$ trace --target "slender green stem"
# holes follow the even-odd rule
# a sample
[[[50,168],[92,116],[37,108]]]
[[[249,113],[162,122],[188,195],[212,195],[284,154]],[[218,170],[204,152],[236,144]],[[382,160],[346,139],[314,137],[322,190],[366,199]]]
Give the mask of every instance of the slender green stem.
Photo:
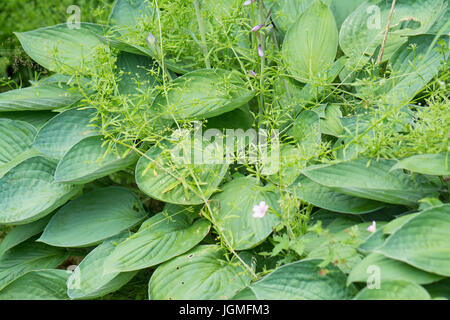
[[[206,41],[205,30],[203,21],[198,0],[193,0],[193,3],[195,8],[197,19],[198,24],[201,38],[201,45],[204,56],[206,68],[210,69],[211,68],[211,64],[210,64],[208,51]]]

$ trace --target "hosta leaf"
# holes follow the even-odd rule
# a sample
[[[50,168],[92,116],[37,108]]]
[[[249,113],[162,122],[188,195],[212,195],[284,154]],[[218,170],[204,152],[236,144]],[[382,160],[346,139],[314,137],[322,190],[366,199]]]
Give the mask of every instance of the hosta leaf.
[[[158,267],[151,277],[149,284],[149,297],[153,300],[210,300],[229,299],[250,283],[251,277],[249,273],[240,263],[235,257],[230,262],[225,259],[223,250],[219,247],[214,245],[203,245],[195,248],[186,254],[178,257],[167,262]]]
[[[446,278],[442,280],[428,285],[424,286],[433,299],[445,299],[450,300],[450,278]]]
[[[45,216],[66,202],[80,191],[80,187],[74,185],[57,183],[54,179],[55,163],[43,157],[35,157],[26,160],[6,173],[0,180],[0,223],[5,224],[23,224],[35,221]]]
[[[260,185],[254,177],[239,177],[225,184],[221,188],[221,192],[213,196],[211,202],[212,212],[217,226],[230,243],[235,250],[245,250],[253,247],[265,240],[273,230],[275,226],[279,223],[279,219],[274,212],[280,212],[278,201],[279,197],[276,192]],[[253,217],[253,207],[260,204],[263,200],[270,208],[263,218],[257,218]]]
[[[308,110],[304,110],[294,122],[293,125],[292,135],[296,140],[298,142],[304,146],[313,145],[319,144],[321,140],[320,125],[320,117],[316,112]]]
[[[431,154],[417,155],[407,158],[401,160],[393,166],[391,170],[401,169],[405,169],[410,171],[428,175],[450,176],[450,168],[449,153],[440,153],[438,154]]]
[[[68,279],[68,288],[67,293],[71,299],[91,299],[103,296],[109,293],[116,291],[128,282],[135,276],[137,272],[117,273],[104,273],[104,262],[114,249],[118,243],[124,239],[124,235],[121,235],[109,240],[107,240],[90,252],[77,267]]]
[[[43,244],[31,242],[26,242],[10,250],[0,257],[0,291],[9,284],[29,271],[53,268],[57,267],[60,264],[66,259],[67,254],[65,249],[52,247]]]
[[[75,89],[70,89],[70,87],[65,85],[51,84],[45,84],[38,86],[33,86],[25,88],[8,91],[0,94],[0,111],[32,111],[53,110],[65,107],[71,106],[77,102],[82,98],[82,95],[76,92]]]
[[[359,246],[358,250],[366,254],[370,253],[377,249],[382,247],[384,243],[385,239],[385,237],[383,233],[383,228],[378,228],[375,233],[368,237],[365,242],[364,242]]]
[[[135,152],[131,151],[125,155],[124,154],[128,149],[122,145],[117,146],[117,150],[120,154],[112,150],[108,152],[107,146],[102,146],[104,142],[101,136],[93,136],[84,139],[77,143],[66,153],[58,164],[55,174],[55,181],[60,182],[82,184],[92,181],[110,174],[124,169],[134,164],[137,160],[138,156]]]
[[[188,73],[178,78],[171,83],[167,96],[161,94],[157,96],[151,108],[151,113],[155,112],[162,113],[162,118],[170,120],[175,119],[179,120],[188,119],[202,119],[217,116],[240,107],[248,103],[253,98],[254,93],[245,88],[245,83],[237,75],[225,70],[202,69]]]
[[[391,8],[392,2],[379,0],[369,0],[364,3],[354,11],[349,16],[344,22],[341,28],[339,38],[340,45],[345,54],[350,57],[354,65],[361,66],[373,55],[376,49],[383,41],[386,26]],[[388,59],[407,39],[403,36],[425,33],[433,24],[439,16],[443,0],[400,0],[396,2],[395,13],[392,18],[390,31],[385,48],[384,59]]]
[[[450,237],[450,204],[434,207],[424,211],[410,220],[399,229],[397,230],[385,241],[384,246],[375,251],[388,257],[405,262],[417,268],[433,273],[449,277],[450,275],[450,244],[448,240]]]
[[[369,166],[367,160],[362,159],[360,160],[345,161],[333,164],[314,166],[308,168],[302,171],[303,174],[315,182],[339,192],[358,197],[394,204],[414,205],[421,199],[435,194],[438,188],[427,182],[420,182],[419,177],[414,180],[408,175],[399,171],[388,172],[395,162],[389,160],[371,161]]]
[[[146,93],[156,85],[157,78],[149,72],[153,67],[154,61],[150,57],[123,52],[118,55],[116,64],[118,68],[120,79],[118,83],[118,89],[121,95],[126,95],[124,94],[132,95]]]
[[[297,20],[304,11],[309,7],[310,7],[314,0],[287,0],[281,1],[272,0],[266,1],[269,7],[271,7],[273,12],[272,14],[274,22],[278,29],[285,33]]]
[[[332,9],[337,24],[339,30],[347,17],[365,1],[366,0],[333,0],[331,6],[331,11]]]
[[[102,43],[96,34],[103,35],[105,32],[105,26],[89,23],[80,23],[80,28],[71,28],[65,23],[49,27],[42,28],[31,31],[16,34],[26,53],[35,61],[47,69],[64,74],[64,73],[79,72],[86,74],[94,67],[95,54],[96,50]]]
[[[68,299],[67,292],[67,281],[69,274],[63,270],[49,269],[47,270],[31,271],[22,276],[10,284],[0,291],[0,300],[64,300]]]
[[[170,203],[185,205],[194,205],[204,203],[204,198],[208,199],[215,190],[222,180],[229,166],[221,162],[217,164],[209,164],[202,160],[197,161],[191,157],[195,157],[202,151],[206,154],[206,146],[202,150],[201,143],[198,147],[195,139],[195,142],[189,137],[174,143],[167,143],[160,146],[155,146],[148,150],[146,154],[139,159],[136,168],[136,181],[139,188],[148,195],[153,198]]]
[[[189,250],[199,243],[208,233],[210,228],[210,223],[205,219],[200,219],[192,223],[192,217],[185,213],[182,207],[168,212],[162,212],[153,216],[142,225],[138,232],[132,235],[116,247],[105,262],[105,272],[120,272],[138,270],[153,266],[162,263]]]
[[[151,16],[154,10],[153,7],[149,1],[145,0],[119,0],[115,2],[115,3],[110,16],[110,24],[114,25],[130,27],[136,25],[139,20],[146,16]]]
[[[35,150],[32,150],[32,144],[36,134],[36,129],[31,125],[26,122],[6,119],[0,119],[0,178],[13,167],[30,157],[34,156],[38,154]]]
[[[374,289],[365,288],[358,293],[355,297],[356,300],[429,300],[430,296],[425,289],[417,284],[410,282],[402,280],[397,280],[393,281],[382,281],[380,288],[372,288]]]
[[[0,243],[0,256],[7,251],[25,241],[38,234],[42,232],[47,224],[50,220],[51,216],[50,215],[34,222],[23,225],[20,225],[15,227],[7,233]]]
[[[131,228],[146,217],[146,213],[141,204],[137,196],[132,192],[124,188],[118,187],[106,187],[108,188],[97,189],[82,196],[72,201],[57,211],[48,224],[38,241],[46,243],[53,246],[66,247],[80,247],[94,245],[101,241],[116,235],[127,229]]]
[[[89,109],[80,110],[72,109],[64,112],[58,115],[45,124],[34,141],[33,147],[49,157],[59,159],[74,145],[83,139],[90,136],[98,135],[98,129],[91,125],[91,122],[95,114],[95,109]]]
[[[291,187],[294,193],[302,200],[321,208],[336,212],[354,214],[360,214],[372,212],[382,208],[386,205],[376,201],[352,196],[338,192],[317,183],[303,175],[300,175]]]
[[[322,260],[312,259],[310,260],[304,260],[288,264],[280,267],[262,279],[250,285],[250,287],[256,297],[261,300],[338,300],[349,299],[355,291],[354,286],[346,287],[346,276],[338,268],[330,265],[322,269],[318,266]]]
[[[54,117],[57,113],[49,111],[11,111],[7,112],[0,112],[0,118],[4,118],[12,120],[17,120],[26,122],[32,125],[38,130],[49,120]]]
[[[390,78],[385,84],[379,88],[380,92],[386,92],[385,100],[389,103],[395,106],[406,102],[413,98],[417,93],[423,89],[426,85],[439,71],[443,62],[449,57],[449,53],[443,54],[433,42],[437,39],[432,35],[419,35],[421,36],[409,37],[407,42],[400,47],[395,53],[390,60],[393,72]],[[446,39],[448,44],[448,37],[441,39]]]
[[[288,30],[285,37],[282,50],[283,58],[287,65],[290,72],[302,82],[316,78],[323,78],[323,74],[333,62],[336,56],[338,41],[338,32],[335,20],[329,7],[319,0],[315,0],[313,4],[303,12],[294,24]]]
[[[417,269],[403,262],[388,258],[383,255],[376,253],[371,253],[352,269],[347,280],[348,283],[357,282],[367,282],[372,275],[372,271],[371,266],[377,266],[377,273],[380,277],[380,282],[398,280],[403,280],[413,282],[419,284],[426,284],[440,280],[442,277],[435,274],[425,272],[419,269]]]

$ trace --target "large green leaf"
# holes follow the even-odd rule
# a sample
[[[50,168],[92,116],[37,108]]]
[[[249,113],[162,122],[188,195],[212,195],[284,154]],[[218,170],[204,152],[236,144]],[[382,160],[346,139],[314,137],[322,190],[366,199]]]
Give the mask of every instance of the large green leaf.
[[[26,160],[6,173],[0,180],[0,223],[5,224],[23,224],[35,221],[45,216],[66,202],[80,191],[80,187],[69,184],[63,184],[55,182],[54,175],[56,165],[51,161],[42,157],[35,157]]]
[[[49,120],[57,114],[57,113],[50,111],[11,111],[7,112],[0,112],[0,118],[4,119],[17,120],[27,122],[33,126],[38,130]]]
[[[371,253],[352,269],[347,280],[348,283],[357,282],[367,282],[369,277],[371,276],[370,267],[373,266],[377,266],[380,278],[380,282],[398,280],[403,280],[413,282],[419,284],[426,284],[440,280],[442,277],[438,275],[422,271],[411,266],[403,262],[388,258],[383,255],[376,253]]]
[[[160,146],[156,145],[147,151],[145,155],[140,158],[136,167],[136,181],[139,188],[148,195],[153,198],[170,203],[185,205],[194,205],[204,203],[204,199],[208,199],[218,186],[222,180],[229,166],[222,162],[209,164],[204,162],[208,159],[202,159],[206,154],[207,149],[197,145],[197,140],[189,137],[173,143],[164,143]],[[195,158],[199,155],[203,157],[199,159]]]
[[[424,174],[431,175],[450,176],[450,169],[449,156],[448,151],[447,153],[431,154],[417,155],[407,158],[401,160],[393,166],[391,170],[401,169],[405,169],[410,171],[419,173]]]
[[[211,200],[211,206],[216,226],[235,250],[243,250],[251,248],[259,244],[267,238],[279,222],[279,217],[275,214],[280,212],[280,207],[278,203],[279,195],[268,187],[264,187],[259,184],[255,178],[249,176],[236,178],[221,187],[221,192],[213,196]],[[259,205],[263,200],[269,207],[268,211],[263,218],[257,218],[253,217],[253,207]]]
[[[118,83],[118,89],[120,94],[124,95],[149,94],[155,85],[157,80],[153,74],[149,72],[153,67],[154,61],[150,57],[123,52],[118,55],[116,64],[119,72],[120,81]]]
[[[214,245],[203,245],[195,248],[186,254],[171,260],[159,266],[152,276],[149,283],[149,297],[153,300],[210,300],[229,299],[250,283],[251,277],[249,273],[240,263],[235,257],[230,261],[225,259],[223,250],[219,247]]]
[[[26,242],[10,250],[0,257],[0,291],[9,284],[29,271],[53,268],[57,267],[60,264],[66,259],[67,254],[65,249],[52,247],[43,244],[31,242]]]
[[[120,242],[124,239],[124,234],[107,240],[90,252],[77,267],[70,276],[68,280],[68,288],[67,293],[71,299],[91,299],[103,296],[117,290],[133,278],[137,272],[117,273],[104,273],[104,264],[106,259]]]
[[[0,291],[0,300],[64,300],[68,299],[67,292],[67,281],[69,274],[63,270],[49,269],[47,270],[31,271],[22,276],[10,284]]]
[[[430,296],[425,289],[417,284],[403,280],[396,280],[392,281],[382,281],[380,288],[372,288],[374,289],[365,288],[358,293],[355,297],[356,300],[429,300]]]
[[[0,178],[13,167],[30,157],[37,155],[36,151],[32,150],[32,144],[36,134],[36,129],[31,125],[26,122],[6,119],[0,119]]]
[[[92,136],[84,139],[77,143],[68,151],[64,155],[58,164],[55,174],[55,181],[60,182],[82,184],[92,181],[110,174],[124,169],[132,165],[137,161],[138,155],[134,152],[121,145],[117,145],[117,150],[108,150],[107,146],[104,146],[104,141],[101,136]]]
[[[350,57],[353,65],[362,66],[374,53],[377,47],[382,44],[389,15],[392,3],[391,1],[375,0],[370,0],[365,2],[354,11],[349,16],[344,22],[341,28],[339,38],[340,45],[345,54]],[[399,0],[396,2],[395,13],[392,18],[391,26],[385,49],[384,60],[388,59],[406,40],[405,36],[425,33],[432,26],[439,16],[443,0]]]
[[[393,259],[405,262],[417,268],[433,273],[449,277],[450,273],[450,235],[450,204],[429,208],[411,219],[395,232],[385,241],[384,246],[375,251]]]
[[[48,224],[38,241],[46,243],[53,246],[64,247],[82,247],[96,244],[101,241],[116,235],[132,227],[141,221],[146,217],[146,213],[141,204],[137,196],[132,192],[124,188],[118,187],[106,187],[108,188],[97,189],[82,196],[72,201],[57,211]]]
[[[50,220],[51,216],[49,215],[34,222],[29,223],[24,225],[20,225],[15,227],[7,233],[0,243],[0,256],[5,253],[5,252],[36,235],[42,232],[47,224]]]
[[[332,164],[313,166],[302,171],[303,174],[315,182],[339,192],[358,197],[394,204],[415,205],[420,199],[437,194],[437,187],[428,182],[422,181],[417,177],[414,179],[410,176],[400,171],[396,171],[390,172],[390,168],[396,163],[390,160],[371,161],[369,166],[367,160],[363,159],[359,159]]]
[[[268,0],[270,1],[265,1],[267,6],[272,8],[273,14],[272,12],[273,19],[277,28],[284,33],[293,25],[304,11],[309,7],[310,7],[314,0],[286,0],[282,1],[272,0]]]
[[[333,0],[331,6],[331,10],[332,10],[337,23],[338,29],[340,29],[343,23],[350,14],[362,4],[366,0]]]
[[[136,25],[139,20],[147,16],[151,16],[154,10],[153,6],[150,1],[144,0],[117,0],[115,3],[110,16],[110,24],[120,26],[130,27]]]
[[[45,124],[34,141],[33,147],[50,158],[61,159],[66,152],[74,145],[83,139],[89,136],[98,135],[98,129],[94,127],[91,123],[95,113],[95,109],[88,108],[83,110],[73,109],[64,112],[58,115]]]
[[[143,223],[138,232],[132,235],[116,247],[105,262],[105,272],[120,272],[138,270],[153,266],[159,264],[188,251],[200,242],[208,233],[210,228],[210,224],[206,219],[202,219],[192,222],[195,215],[186,212],[186,208],[176,206],[172,206],[167,210],[155,215]]]
[[[175,119],[179,120],[188,119],[190,120],[207,118],[217,116],[240,107],[248,103],[253,97],[255,93],[245,88],[245,84],[241,78],[235,74],[225,70],[202,69],[191,72],[184,75],[171,82],[167,95],[161,94],[157,96],[151,108],[150,113],[158,112],[162,114],[162,118],[169,120]]]
[[[321,208],[336,212],[354,214],[360,214],[372,212],[382,208],[386,205],[376,201],[352,196],[337,192],[331,189],[321,185],[306,177],[307,176],[300,175],[291,187],[290,187],[297,196],[302,200]]]
[[[335,20],[329,7],[319,0],[315,0],[313,4],[301,14],[295,23],[291,26],[287,32],[283,43],[282,54],[290,72],[302,82],[316,78],[326,78],[324,73],[332,64],[336,56],[338,41],[338,32]]]
[[[102,45],[102,41],[96,36],[105,34],[105,26],[89,23],[80,23],[80,28],[69,28],[68,24],[64,23],[49,27],[42,28],[31,31],[16,34],[26,53],[35,61],[47,69],[64,74],[76,72],[86,74],[94,67],[95,53],[97,48]]]
[[[0,111],[32,111],[53,110],[65,107],[71,106],[80,100],[83,96],[66,85],[50,84],[45,84],[38,86],[33,86],[25,88],[8,91],[0,94]]]
[[[341,300],[348,299],[354,294],[355,290],[353,286],[346,287],[346,275],[336,267],[330,265],[325,268],[319,268],[321,260],[313,259],[308,259],[292,263],[282,266],[260,280],[250,285],[249,287],[257,298],[261,300]]]
[[[390,79],[382,86],[378,88],[379,92],[386,94],[385,101],[394,106],[405,103],[411,99],[426,86],[429,81],[438,73],[442,66],[442,64],[450,55],[449,53],[443,54],[436,44],[434,35],[419,35],[421,36],[409,37],[407,42],[400,47],[395,53],[390,60],[393,69]],[[448,37],[443,37],[446,41],[449,46]]]

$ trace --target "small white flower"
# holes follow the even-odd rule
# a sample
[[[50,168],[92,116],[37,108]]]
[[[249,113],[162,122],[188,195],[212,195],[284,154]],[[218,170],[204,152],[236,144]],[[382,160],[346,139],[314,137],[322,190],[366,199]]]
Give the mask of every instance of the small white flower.
[[[258,204],[260,205],[255,205],[253,208],[253,217],[256,218],[263,218],[265,215],[269,207],[264,201],[262,201]]]
[[[376,232],[376,222],[374,221],[372,221],[372,223],[367,229],[367,231],[372,233]]]

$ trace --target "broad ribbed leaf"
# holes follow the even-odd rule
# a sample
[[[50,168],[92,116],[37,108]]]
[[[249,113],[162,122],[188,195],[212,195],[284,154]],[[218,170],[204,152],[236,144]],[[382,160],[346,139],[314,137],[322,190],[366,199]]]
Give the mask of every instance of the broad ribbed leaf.
[[[361,5],[365,0],[333,0],[331,6],[331,10],[332,10],[337,23],[338,29],[340,29],[343,23],[349,15]]]
[[[91,122],[95,114],[95,109],[90,109],[81,110],[73,109],[64,112],[58,115],[45,124],[45,125],[40,131],[34,142],[33,147],[50,158],[61,159],[66,152],[74,145],[83,139],[89,136],[98,135],[98,130]]]
[[[355,290],[353,286],[346,287],[346,275],[336,267],[330,265],[322,269],[318,266],[322,260],[310,259],[312,260],[304,260],[292,263],[282,266],[260,280],[250,285],[250,288],[259,300],[338,300],[349,299],[353,294]]]
[[[28,123],[35,127],[38,130],[50,119],[57,115],[57,113],[49,111],[11,111],[7,112],[0,112],[0,118],[23,121]]]
[[[108,150],[107,146],[103,146],[104,141],[101,136],[93,136],[84,139],[77,143],[68,151],[65,154],[58,164],[55,174],[55,181],[60,182],[82,184],[92,181],[110,174],[124,169],[132,165],[137,161],[138,155],[132,151],[128,152],[127,148],[121,145],[117,146],[117,151],[121,154],[117,154],[116,150]],[[124,155],[125,151],[128,154]]]
[[[286,0],[282,1],[274,0],[266,1],[269,4],[268,7],[271,7],[273,12],[272,15],[274,22],[278,29],[284,33],[293,25],[304,11],[309,7],[310,7],[314,0]]]
[[[65,85],[51,84],[44,84],[39,86],[33,86],[25,88],[8,91],[0,94],[0,111],[31,111],[54,110],[65,107],[71,106],[77,102],[82,98],[82,95],[77,92],[76,89],[70,89],[70,87]]]
[[[110,16],[110,24],[115,25],[129,27],[135,26],[139,20],[146,16],[151,16],[154,10],[151,2],[144,0],[117,0],[115,3]]]
[[[276,192],[260,185],[254,177],[239,177],[225,184],[221,187],[222,191],[212,197],[211,206],[213,215],[217,226],[235,250],[243,250],[251,248],[259,244],[267,238],[279,222],[279,218],[276,213],[281,211],[278,203],[279,197]],[[269,206],[268,212],[261,218],[257,218],[253,217],[253,207],[258,205],[263,201]]]
[[[400,171],[389,172],[390,168],[396,163],[390,160],[371,161],[369,166],[367,160],[362,159],[358,160],[346,161],[333,164],[314,166],[308,168],[302,171],[303,174],[315,182],[339,192],[358,197],[394,204],[415,205],[420,199],[434,195],[438,192],[437,187],[428,182],[420,180],[418,176],[414,179],[410,176]]]
[[[35,61],[47,69],[64,74],[75,72],[88,73],[93,67],[96,49],[102,45],[102,41],[96,36],[105,34],[105,26],[88,23],[80,23],[80,28],[69,28],[68,24],[64,23],[49,27],[42,28],[31,31],[16,34],[26,53]]]
[[[393,281],[385,281],[381,282],[380,288],[372,288],[374,289],[365,288],[358,293],[355,297],[356,300],[429,300],[430,296],[424,288],[415,283],[402,280],[395,280]]]
[[[0,178],[13,167],[30,157],[34,156],[39,153],[32,149],[32,144],[37,132],[34,127],[26,122],[6,119],[0,119]]]
[[[0,291],[0,300],[65,300],[69,299],[66,292],[67,290],[67,281],[69,274],[63,270],[49,269],[47,270],[32,271],[22,276],[10,284]]]
[[[239,76],[228,71],[222,70],[203,69],[188,73],[171,82],[167,97],[162,94],[157,96],[151,108],[150,113],[161,113],[163,118],[169,120],[175,119],[180,120],[188,119],[190,120],[214,117],[238,108],[248,103],[253,98],[254,93],[245,88],[245,84]]]
[[[138,270],[153,266],[159,264],[188,251],[200,242],[208,233],[210,228],[210,224],[206,219],[202,219],[192,222],[194,215],[189,216],[184,208],[175,207],[171,210],[165,211],[155,215],[146,221],[141,227],[138,232],[132,235],[116,247],[105,262],[105,272],[120,272]]]
[[[101,241],[116,235],[127,229],[132,227],[141,221],[146,217],[146,213],[141,204],[137,196],[132,192],[124,188],[118,187],[106,187],[108,188],[97,189],[82,196],[72,201],[57,211],[48,224],[38,241],[46,243],[53,246],[66,247],[82,247],[96,244]]]
[[[54,178],[55,167],[55,163],[43,157],[35,157],[26,160],[6,173],[0,180],[0,223],[5,224],[23,224],[35,221],[45,216],[66,202],[80,191],[80,187],[74,185],[57,183]]]
[[[68,288],[67,293],[71,299],[91,299],[103,296],[119,289],[133,278],[137,272],[117,273],[104,273],[104,262],[118,244],[124,239],[124,234],[107,240],[90,252],[77,267],[69,277],[67,285]]]
[[[50,215],[31,223],[20,225],[15,227],[7,233],[0,243],[0,256],[7,251],[25,241],[38,234],[42,232],[47,224],[50,220],[51,216]]]
[[[325,74],[326,70],[332,65],[336,56],[338,41],[338,32],[335,20],[329,7],[319,0],[315,0],[315,2],[307,9],[300,16],[287,32],[284,40],[282,50],[283,58],[290,72],[302,82],[316,78],[327,78]]]
[[[341,28],[339,38],[340,45],[345,54],[350,57],[353,65],[362,66],[374,53],[376,49],[383,41],[386,27],[392,3],[391,1],[373,0],[369,0],[357,8],[344,22]],[[384,60],[389,59],[392,55],[406,40],[405,36],[425,33],[432,26],[439,16],[443,0],[399,0],[396,2],[395,13],[392,18],[391,26],[384,53]]]
[[[196,247],[191,251],[167,262],[158,267],[151,277],[149,284],[149,298],[153,300],[210,300],[229,299],[250,283],[251,277],[249,273],[240,263],[235,257],[230,262],[225,259],[223,250],[219,247],[214,245],[205,245]]]
[[[206,147],[202,149],[201,144],[197,147],[195,139],[191,140],[189,136],[188,138],[175,143],[166,143],[161,146],[155,146],[148,150],[145,155],[140,158],[136,167],[136,181],[139,188],[144,192],[151,197],[165,202],[184,205],[194,205],[204,203],[204,199],[208,199],[215,190],[222,180],[229,166],[223,163],[223,160],[215,163],[208,164],[206,159],[207,151]],[[194,158],[200,155],[200,159]]]
[[[414,217],[397,230],[385,241],[384,246],[375,251],[388,257],[405,262],[417,268],[433,273],[449,277],[450,273],[450,204],[446,204],[438,207],[434,207],[424,211]]]
[[[38,243],[30,242],[26,242],[10,250],[0,257],[0,291],[12,282],[20,277],[30,271],[44,269],[55,268],[65,260],[67,256],[66,250],[61,248],[57,248]]]
[[[331,189],[321,185],[302,175],[300,175],[291,187],[295,194],[302,200],[321,208],[336,212],[354,214],[360,214],[372,212],[382,208],[386,205],[376,201],[352,196],[337,192]]]
[[[450,174],[450,168],[449,153],[440,153],[438,154],[431,154],[417,155],[407,158],[401,160],[393,166],[391,170],[401,169],[405,169],[414,172],[430,175],[449,176]]]
[[[398,280],[403,280],[413,282],[419,284],[425,284],[434,282],[442,279],[442,276],[425,272],[419,269],[417,269],[403,262],[388,258],[386,256],[376,253],[371,253],[352,269],[347,279],[347,283],[358,282],[367,282],[372,275],[372,271],[371,266],[377,266],[377,273],[380,277],[380,282]]]

